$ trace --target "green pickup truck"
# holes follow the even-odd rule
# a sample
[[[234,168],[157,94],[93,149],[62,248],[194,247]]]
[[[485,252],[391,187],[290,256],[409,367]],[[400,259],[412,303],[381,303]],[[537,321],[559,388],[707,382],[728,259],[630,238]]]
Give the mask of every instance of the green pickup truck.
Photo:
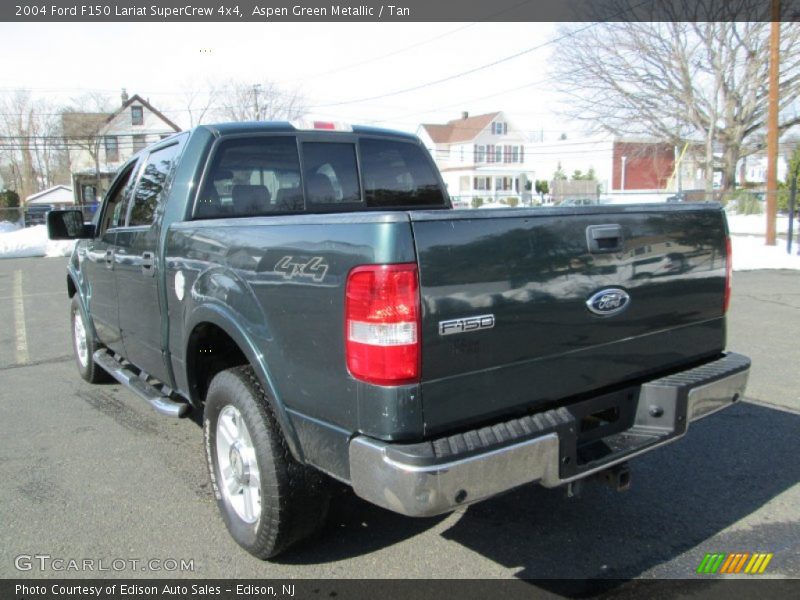
[[[398,513],[417,517],[444,513],[528,483],[573,486],[585,477],[601,478],[621,489],[629,485],[628,459],[684,436],[690,422],[742,399],[750,365],[747,357],[725,351],[725,317],[730,291],[730,248],[724,211],[715,203],[585,206],[485,211],[453,210],[438,171],[421,142],[412,135],[375,128],[316,123],[305,128],[287,123],[239,123],[197,127],[146,148],[121,168],[91,225],[76,211],[50,211],[47,224],[52,239],[79,239],[66,274],[77,367],[88,382],[114,377],[166,415],[180,416],[190,409],[203,413],[206,460],[221,514],[234,539],[253,555],[269,559],[317,530],[324,521],[333,480],[348,484],[360,497]]]

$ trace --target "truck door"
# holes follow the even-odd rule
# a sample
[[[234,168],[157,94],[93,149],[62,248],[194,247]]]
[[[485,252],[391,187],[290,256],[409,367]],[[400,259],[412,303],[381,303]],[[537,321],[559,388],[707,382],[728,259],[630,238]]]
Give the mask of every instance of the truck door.
[[[144,159],[144,164],[128,205],[125,227],[118,229],[116,241],[116,262],[120,329],[122,334],[125,356],[133,364],[156,378],[169,383],[169,378],[164,356],[162,332],[162,315],[167,314],[161,304],[160,286],[163,269],[160,258],[160,226],[163,215],[163,208],[172,174],[183,143],[180,139],[153,149]]]
[[[96,225],[96,234],[94,239],[88,240],[81,268],[89,284],[88,303],[91,318],[100,342],[115,352],[121,352],[123,347],[119,328],[117,294],[114,257],[118,227],[124,222],[126,202],[130,196],[137,162],[133,161],[122,168],[105,197]]]

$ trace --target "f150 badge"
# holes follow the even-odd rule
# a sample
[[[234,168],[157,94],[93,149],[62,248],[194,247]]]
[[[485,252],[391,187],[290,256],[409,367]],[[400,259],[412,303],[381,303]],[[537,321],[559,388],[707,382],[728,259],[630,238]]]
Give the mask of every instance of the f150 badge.
[[[461,333],[471,332],[493,328],[495,324],[495,317],[492,313],[478,316],[461,318],[443,321],[439,321],[439,334],[443,336]]]
[[[586,302],[586,306],[592,313],[603,316],[609,316],[617,314],[626,309],[630,303],[630,295],[625,291],[618,288],[609,288],[600,291],[591,296]]]

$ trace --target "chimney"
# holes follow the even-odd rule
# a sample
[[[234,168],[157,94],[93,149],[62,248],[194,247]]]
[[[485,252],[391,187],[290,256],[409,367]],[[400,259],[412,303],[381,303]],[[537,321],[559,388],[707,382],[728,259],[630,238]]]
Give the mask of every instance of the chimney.
[[[463,111],[461,114],[462,119],[466,119],[469,117],[469,113],[467,111]]]
[[[123,107],[127,102],[128,102],[129,98],[126,88],[122,88],[121,95],[121,99]]]

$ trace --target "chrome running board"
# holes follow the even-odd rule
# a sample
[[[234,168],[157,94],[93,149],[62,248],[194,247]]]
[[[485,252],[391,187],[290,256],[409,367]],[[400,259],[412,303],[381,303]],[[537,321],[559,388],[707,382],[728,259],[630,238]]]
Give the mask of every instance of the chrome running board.
[[[117,360],[111,353],[104,349],[100,349],[95,352],[93,356],[95,363],[106,371],[120,383],[146,401],[159,413],[171,417],[181,417],[189,410],[189,404],[177,402],[165,395],[126,365]]]

